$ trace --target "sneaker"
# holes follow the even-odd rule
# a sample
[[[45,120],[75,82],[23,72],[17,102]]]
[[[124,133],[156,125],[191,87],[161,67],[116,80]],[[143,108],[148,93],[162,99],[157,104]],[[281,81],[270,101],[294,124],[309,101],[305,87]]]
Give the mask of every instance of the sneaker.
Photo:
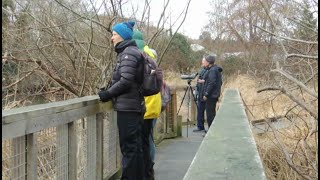
[[[204,132],[206,130],[197,128],[192,131],[194,132]]]

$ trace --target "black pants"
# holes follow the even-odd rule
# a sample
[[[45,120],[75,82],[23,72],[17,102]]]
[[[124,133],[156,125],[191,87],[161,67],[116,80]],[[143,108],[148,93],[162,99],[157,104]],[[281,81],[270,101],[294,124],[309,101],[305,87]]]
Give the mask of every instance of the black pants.
[[[215,117],[216,113],[216,106],[218,99],[219,98],[208,98],[206,101],[205,110],[206,108],[206,113],[207,117],[208,127],[210,127]]]
[[[204,130],[205,129],[204,124],[204,118],[205,106],[206,102],[204,102],[199,99],[198,98],[197,107],[197,125],[198,129]]]
[[[143,117],[143,113],[133,112],[129,112],[117,111],[117,123],[119,131],[120,147],[122,154],[122,173],[121,180],[139,180],[143,179],[144,173],[143,153],[142,148],[142,135]]]
[[[144,166],[145,164],[144,171],[144,178],[145,180],[149,180],[154,179],[153,163],[151,159],[150,150],[150,141],[149,139],[152,131],[153,119],[145,119],[143,124],[142,133],[142,142],[143,154]]]

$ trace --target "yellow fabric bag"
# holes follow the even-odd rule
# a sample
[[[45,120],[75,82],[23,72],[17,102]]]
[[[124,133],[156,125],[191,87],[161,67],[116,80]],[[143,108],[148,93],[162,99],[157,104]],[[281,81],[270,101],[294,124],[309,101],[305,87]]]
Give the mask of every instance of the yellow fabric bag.
[[[160,92],[154,95],[144,97],[145,101],[146,109],[146,111],[144,115],[144,119],[152,119],[157,118],[160,116],[161,110],[161,94]],[[143,50],[153,59],[155,60],[155,56],[147,45],[145,45]]]

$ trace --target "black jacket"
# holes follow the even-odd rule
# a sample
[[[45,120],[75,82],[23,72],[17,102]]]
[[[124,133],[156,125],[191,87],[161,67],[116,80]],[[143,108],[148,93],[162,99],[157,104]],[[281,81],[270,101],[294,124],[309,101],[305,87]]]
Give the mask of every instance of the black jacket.
[[[196,93],[197,97],[197,100],[203,101],[203,91],[204,83],[197,83],[196,85],[197,95]],[[200,71],[199,72],[199,76],[198,80],[200,79],[204,79],[206,72],[207,74],[207,69],[202,67]]]
[[[118,111],[145,112],[145,105],[144,98],[141,92],[141,86],[143,75],[143,60],[140,52],[134,40],[125,40],[116,45],[115,50],[117,53],[117,62],[113,74],[111,86],[106,92],[112,97],[113,105],[114,110]]]
[[[205,75],[204,80],[205,78],[204,90],[203,95],[207,97],[208,98],[218,98],[220,97],[222,82],[222,76],[221,72],[223,71],[222,68],[216,65],[214,65],[210,67]]]

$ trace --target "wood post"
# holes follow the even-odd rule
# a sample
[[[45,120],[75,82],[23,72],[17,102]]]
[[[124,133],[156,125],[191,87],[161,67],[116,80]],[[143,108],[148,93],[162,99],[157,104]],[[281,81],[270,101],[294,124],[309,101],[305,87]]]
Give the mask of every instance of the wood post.
[[[172,100],[171,99],[172,103],[171,101],[172,113],[172,118],[171,116],[173,123],[173,131],[176,137],[177,135],[177,127],[178,129],[177,122],[177,98],[176,89],[173,89],[171,92],[172,96],[171,94]]]
[[[36,134],[32,133],[32,134],[27,135],[27,175],[26,179],[28,180],[32,180],[37,179],[37,159],[38,161],[37,154],[37,143]]]
[[[104,117],[103,113],[98,113],[96,116],[97,120],[96,121],[96,129],[97,133],[96,134],[97,141],[96,146],[96,179],[98,180],[103,179],[103,143],[103,117]]]
[[[86,172],[87,179],[96,179],[96,157],[97,153],[96,148],[96,135],[96,115],[92,115],[92,116],[87,117],[87,167],[86,165],[87,171]]]
[[[68,179],[71,180],[77,180],[77,143],[76,126],[75,121],[68,123],[68,161]]]
[[[181,137],[182,135],[182,117],[180,114],[177,119],[177,137]]]

